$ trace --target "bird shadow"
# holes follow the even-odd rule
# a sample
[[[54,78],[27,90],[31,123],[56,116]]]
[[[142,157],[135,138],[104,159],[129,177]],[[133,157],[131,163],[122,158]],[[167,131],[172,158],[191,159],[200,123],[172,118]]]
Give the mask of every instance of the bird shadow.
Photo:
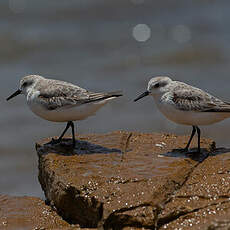
[[[99,154],[122,153],[121,152],[121,150],[114,148],[109,148],[86,141],[82,140],[76,140],[76,143],[74,148],[72,145],[72,139],[65,138],[64,137],[60,143],[54,143],[51,141],[46,143],[41,146],[36,146],[36,148],[39,152],[41,154],[47,154],[51,152],[66,156],[80,155]]]
[[[205,148],[201,148],[201,152],[199,153],[197,152],[197,148],[192,148],[188,151],[186,151],[183,149],[174,149],[171,151],[166,153],[160,154],[160,155],[168,157],[187,158],[189,158],[195,161],[201,162],[205,160],[208,157],[214,156],[222,154],[229,152],[230,154],[230,148],[219,147],[221,148],[216,148],[213,150],[211,150],[211,151]]]

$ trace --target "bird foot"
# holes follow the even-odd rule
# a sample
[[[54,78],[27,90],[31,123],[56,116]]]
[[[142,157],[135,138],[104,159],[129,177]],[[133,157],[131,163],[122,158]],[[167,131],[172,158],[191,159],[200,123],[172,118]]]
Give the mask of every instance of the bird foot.
[[[190,152],[189,151],[188,148],[183,148],[185,149],[179,148],[181,149],[173,149],[172,152],[186,153]]]
[[[65,142],[64,139],[62,143],[62,139],[58,138],[58,139],[51,138],[53,139],[50,141],[50,144],[54,145],[59,144],[63,145],[64,146],[70,146],[68,142]],[[72,148],[75,148],[76,144],[76,141],[73,141],[72,146]]]
[[[50,143],[56,145],[54,144],[59,144],[61,141],[61,139],[55,139],[53,137]]]

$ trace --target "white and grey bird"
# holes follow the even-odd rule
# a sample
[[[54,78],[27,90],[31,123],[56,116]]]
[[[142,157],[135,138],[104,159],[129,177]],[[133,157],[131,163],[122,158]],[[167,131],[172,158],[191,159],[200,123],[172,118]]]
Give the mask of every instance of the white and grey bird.
[[[147,91],[142,94],[133,101],[136,101],[144,97],[149,95],[153,96],[155,102],[159,110],[170,120],[176,123],[184,125],[188,125],[193,127],[192,133],[188,142],[184,150],[188,151],[191,141],[197,131],[198,137],[198,153],[200,153],[200,130],[197,126],[205,125],[209,125],[223,120],[230,117],[230,103],[221,100],[200,89],[179,81],[174,81],[166,76],[158,76],[151,79],[148,84]]]
[[[57,140],[52,140],[56,143],[60,143],[62,139],[69,127],[72,127],[72,132],[73,144],[75,147],[75,138],[74,125],[73,121],[83,120],[90,116],[94,115],[96,111],[106,104],[110,100],[122,96],[122,94],[120,91],[112,92],[108,92],[96,93],[88,91],[76,85],[66,82],[58,80],[48,79],[38,75],[31,75],[21,78],[19,89],[17,91],[7,98],[7,101],[20,94],[24,94],[26,96],[26,100],[29,107],[36,115],[46,120],[56,122],[67,122],[67,126],[61,135]]]

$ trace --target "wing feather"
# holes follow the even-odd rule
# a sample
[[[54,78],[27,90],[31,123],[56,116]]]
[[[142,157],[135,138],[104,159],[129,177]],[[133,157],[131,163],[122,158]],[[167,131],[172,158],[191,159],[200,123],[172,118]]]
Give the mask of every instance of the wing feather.
[[[58,109],[64,107],[69,107],[84,104],[98,101],[107,99],[113,97],[118,97],[123,95],[120,91],[104,93],[98,93],[90,92],[84,89],[72,84],[65,82],[54,80],[49,80],[49,86],[44,88],[44,85],[40,87],[40,93],[39,97],[42,102],[43,106],[44,106],[49,110],[53,110]]]
[[[187,111],[212,112],[230,112],[230,103],[227,103],[195,87],[192,87],[185,84],[180,84],[179,86],[174,88],[172,96],[172,100],[176,106],[179,110]]]

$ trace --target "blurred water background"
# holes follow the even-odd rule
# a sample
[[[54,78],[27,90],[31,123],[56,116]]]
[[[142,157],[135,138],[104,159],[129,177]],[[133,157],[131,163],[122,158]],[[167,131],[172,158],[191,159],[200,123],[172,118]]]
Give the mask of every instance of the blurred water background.
[[[78,123],[78,133],[93,133],[109,132],[117,129],[150,132],[169,132],[179,134],[190,134],[191,128],[178,125],[168,121],[157,111],[151,98],[146,98],[137,103],[133,103],[133,99],[145,90],[147,83],[151,76],[167,74],[174,79],[180,80],[207,90],[215,95],[230,101],[230,27],[229,0],[206,0],[202,1],[168,0],[161,1],[143,0],[118,0],[114,1],[102,0],[48,0],[5,0],[0,2],[0,103],[1,107],[0,118],[0,193],[15,195],[31,195],[44,197],[37,178],[37,158],[34,146],[36,141],[49,136],[59,135],[66,124],[48,122],[37,117],[29,110],[25,103],[25,98],[20,96],[7,103],[4,99],[15,91],[22,76],[30,74],[38,74],[51,78],[65,80],[79,85],[92,91],[107,91],[120,89],[124,91],[124,97],[114,101],[99,111],[96,116]],[[230,146],[230,119],[208,127],[202,127],[202,136],[212,138],[217,141],[217,146]]]

